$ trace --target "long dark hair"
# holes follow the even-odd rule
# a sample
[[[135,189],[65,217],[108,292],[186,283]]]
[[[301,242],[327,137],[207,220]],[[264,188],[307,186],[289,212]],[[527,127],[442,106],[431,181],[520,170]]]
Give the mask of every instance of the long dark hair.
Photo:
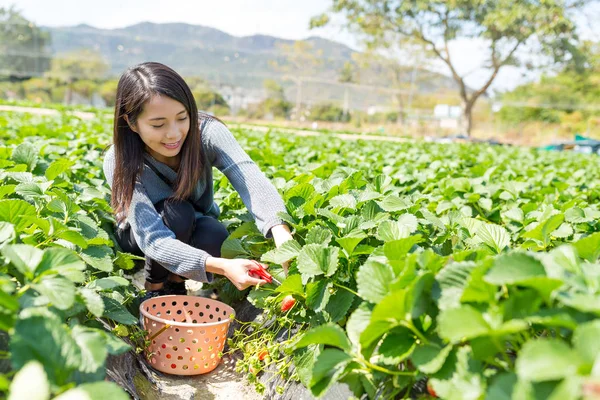
[[[182,146],[180,164],[172,198],[179,200],[187,199],[191,194],[201,175],[204,166],[199,125],[199,115],[195,101],[189,86],[179,74],[167,66],[156,62],[147,62],[128,68],[121,76],[118,84],[116,97],[113,138],[115,159],[115,166],[113,178],[111,205],[120,221],[129,209],[136,180],[143,170],[144,143],[138,134],[132,130],[124,117],[126,115],[133,126],[137,120],[145,104],[155,95],[164,95],[183,104],[189,114],[190,122],[190,129]],[[213,117],[200,112],[200,117],[208,119]]]

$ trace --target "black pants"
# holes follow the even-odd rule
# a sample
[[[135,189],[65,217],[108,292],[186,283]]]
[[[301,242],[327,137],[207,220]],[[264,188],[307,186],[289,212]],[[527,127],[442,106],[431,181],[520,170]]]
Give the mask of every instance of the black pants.
[[[161,215],[166,226],[173,231],[177,239],[196,248],[204,250],[212,256],[217,257],[221,256],[220,248],[228,235],[226,228],[215,218],[204,215],[196,220],[194,207],[188,201],[176,201],[169,199],[155,203],[155,210]],[[146,256],[145,265],[145,277],[147,282],[154,283],[164,283],[171,272],[155,261]],[[130,227],[124,230],[116,229],[116,238],[123,251],[140,256],[144,256],[136,242]]]

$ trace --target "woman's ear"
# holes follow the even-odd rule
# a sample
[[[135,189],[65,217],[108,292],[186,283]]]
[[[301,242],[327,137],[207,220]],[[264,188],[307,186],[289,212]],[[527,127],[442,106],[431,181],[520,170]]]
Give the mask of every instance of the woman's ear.
[[[126,122],[130,128],[130,129],[136,133],[138,133],[135,126],[130,122],[128,117],[125,113],[123,116]]]

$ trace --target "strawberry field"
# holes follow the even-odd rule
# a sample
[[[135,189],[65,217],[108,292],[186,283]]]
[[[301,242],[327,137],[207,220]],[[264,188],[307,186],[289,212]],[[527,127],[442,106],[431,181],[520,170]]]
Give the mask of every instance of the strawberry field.
[[[600,397],[600,226],[600,160],[595,156],[486,145],[344,141],[327,136],[307,137],[232,129],[241,144],[280,191],[289,212],[283,217],[294,230],[294,239],[277,249],[259,233],[242,201],[223,175],[215,174],[216,199],[231,235],[223,246],[223,256],[263,260],[282,285],[272,284],[241,293],[223,279],[215,284],[222,300],[233,303],[245,296],[264,312],[260,319],[243,324],[229,340],[228,351],[244,354],[236,366],[262,393],[269,379],[298,380],[319,397],[337,382],[346,383],[358,398],[403,398],[435,396],[446,399],[571,399]],[[0,390],[11,398],[46,399],[85,392],[91,400],[110,393],[112,399],[129,398],[123,390],[106,380],[105,358],[128,351],[144,351],[143,333],[137,327],[137,292],[126,277],[134,267],[134,257],[119,251],[113,241],[109,191],[102,174],[103,151],[111,141],[112,119],[100,116],[89,122],[64,114],[57,118],[0,113],[0,328],[4,333],[2,355],[11,365],[0,378]],[[286,277],[280,265],[290,259],[289,273]],[[414,391],[418,385],[427,385],[423,395]]]

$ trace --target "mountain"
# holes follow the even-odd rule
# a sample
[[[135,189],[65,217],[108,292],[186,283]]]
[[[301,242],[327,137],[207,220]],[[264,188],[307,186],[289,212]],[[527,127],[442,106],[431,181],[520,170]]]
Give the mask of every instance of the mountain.
[[[129,66],[146,61],[157,61],[168,65],[184,76],[199,76],[214,83],[219,87],[225,85],[252,90],[261,90],[264,79],[282,77],[281,73],[274,71],[270,64],[273,60],[285,64],[285,57],[278,45],[291,44],[295,41],[264,35],[237,37],[211,27],[181,23],[167,23],[161,24],[145,22],[119,29],[100,29],[85,24],[68,27],[41,27],[51,34],[51,50],[54,55],[84,48],[95,49],[109,62],[111,75],[118,76]],[[316,36],[304,39],[313,45],[315,51],[321,51],[325,60],[309,78],[337,84],[340,70],[346,61],[351,61],[354,50],[345,45]],[[419,83],[418,90],[428,92],[455,87],[453,81],[444,75],[428,73],[428,78]],[[361,80],[372,85],[390,87],[381,73],[371,72],[361,74]],[[323,83],[313,82],[303,89],[306,96],[310,92],[323,95]],[[344,88],[333,85],[326,96],[339,98]],[[283,84],[287,92],[295,85],[291,81]],[[411,70],[407,69],[405,82],[409,82]],[[322,87],[312,89],[311,86]]]

